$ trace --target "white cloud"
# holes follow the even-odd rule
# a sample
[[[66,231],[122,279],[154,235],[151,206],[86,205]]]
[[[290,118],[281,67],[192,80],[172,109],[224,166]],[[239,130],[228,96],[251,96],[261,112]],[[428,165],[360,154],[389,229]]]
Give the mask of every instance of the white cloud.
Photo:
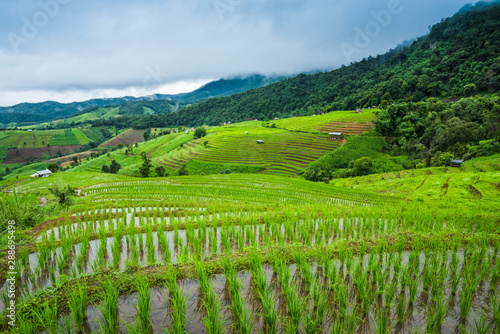
[[[199,88],[213,79],[202,79],[191,81],[183,81],[165,84],[153,87],[131,87],[123,89],[113,89],[113,88],[97,90],[92,89],[84,90],[80,89],[62,90],[39,90],[17,91],[4,91],[0,92],[0,106],[10,106],[19,103],[19,101],[33,103],[47,101],[56,101],[64,103],[87,100],[95,98],[110,98],[128,96],[136,96],[134,97],[146,96],[158,93],[161,94],[174,94],[190,92]]]

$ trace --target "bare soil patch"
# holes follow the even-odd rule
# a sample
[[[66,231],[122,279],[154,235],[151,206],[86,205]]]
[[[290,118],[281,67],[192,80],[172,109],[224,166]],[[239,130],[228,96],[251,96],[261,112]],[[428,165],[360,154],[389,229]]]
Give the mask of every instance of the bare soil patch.
[[[23,163],[34,160],[40,160],[44,154],[50,156],[54,155],[59,151],[63,154],[67,154],[72,152],[83,146],[81,145],[65,145],[63,146],[56,146],[33,148],[10,148],[7,152],[7,156],[2,163],[4,164],[8,164]]]
[[[100,145],[102,147],[116,146],[120,144],[120,143],[126,145],[130,145],[144,140],[144,130],[139,130],[129,129],[121,134],[107,141]]]

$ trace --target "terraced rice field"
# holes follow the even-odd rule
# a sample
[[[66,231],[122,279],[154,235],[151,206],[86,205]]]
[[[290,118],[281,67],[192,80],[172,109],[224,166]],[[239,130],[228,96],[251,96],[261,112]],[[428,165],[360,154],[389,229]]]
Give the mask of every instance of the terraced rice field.
[[[2,322],[2,330],[20,333],[164,333],[459,333],[462,327],[471,333],[491,333],[500,327],[500,236],[499,213],[476,210],[439,209],[394,197],[267,175],[217,175],[147,180],[124,179],[82,186],[83,197],[61,217],[44,223],[31,231],[32,239],[19,248],[14,277],[18,325],[13,328]],[[0,300],[2,312],[10,300],[7,292],[12,283],[6,282],[6,272],[2,269]],[[50,186],[46,179],[32,182],[32,190]]]
[[[266,166],[266,169],[261,173],[270,174],[292,176],[296,176],[300,169],[304,169],[307,165],[339,147],[341,143],[337,141],[332,141],[326,136],[304,133],[293,133],[282,130],[274,129],[260,131],[257,135],[250,131],[248,135],[225,133],[211,138],[209,151],[200,155],[196,159],[202,161],[222,163],[231,163],[249,165]],[[258,144],[256,140],[264,140],[264,144]]]
[[[312,132],[316,133],[321,132],[331,132],[329,126],[331,124],[337,124],[340,126],[345,128],[344,123],[358,130],[357,123],[365,124],[361,127],[366,128],[375,120],[374,110],[366,110],[359,114],[358,114],[353,111],[335,111],[322,115],[298,117],[291,118],[273,121],[270,123],[275,123],[276,127],[294,131],[307,132]]]
[[[358,122],[340,122],[336,121],[323,125],[319,130],[323,133],[340,132],[347,135],[358,135],[366,132],[370,132],[374,128],[374,124],[370,122],[364,122],[366,123]]]
[[[155,159],[155,162],[163,166],[170,171],[174,171],[180,168],[186,163],[191,160],[196,158],[203,153],[200,152],[201,147],[196,143],[192,142],[188,142],[183,145],[183,150],[179,151],[174,151]]]

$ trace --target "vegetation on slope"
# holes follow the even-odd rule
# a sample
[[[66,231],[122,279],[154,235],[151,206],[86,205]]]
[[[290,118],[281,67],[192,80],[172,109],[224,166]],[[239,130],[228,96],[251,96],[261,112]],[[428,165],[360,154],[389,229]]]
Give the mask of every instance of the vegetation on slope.
[[[468,160],[476,157],[493,155],[500,152],[500,97],[496,94],[491,96],[465,98],[455,102],[444,102],[433,99],[426,102],[392,104],[377,113],[375,132],[387,138],[385,144],[383,138],[369,137],[359,137],[349,138],[345,146],[308,166],[304,176],[310,180],[327,182],[331,179],[408,169],[435,166],[451,166],[451,159]],[[387,157],[381,154],[383,148],[388,155]]]

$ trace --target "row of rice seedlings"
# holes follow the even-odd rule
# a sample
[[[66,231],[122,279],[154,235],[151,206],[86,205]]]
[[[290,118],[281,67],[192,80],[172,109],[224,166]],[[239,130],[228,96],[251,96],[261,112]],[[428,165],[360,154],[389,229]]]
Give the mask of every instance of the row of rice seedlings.
[[[74,328],[77,333],[82,333],[84,330],[84,324],[86,320],[87,316],[88,298],[87,291],[87,287],[82,284],[76,284],[73,289],[69,290],[67,295],[68,299],[68,305],[70,310]]]
[[[58,321],[58,317],[57,298],[55,298],[52,305],[47,301],[38,307],[33,309],[33,313],[35,316],[39,326],[40,327],[44,328],[47,334],[57,334],[61,332],[61,327]]]
[[[101,302],[97,307],[101,314],[98,322],[100,326],[101,332],[107,334],[115,334],[118,332],[120,323],[119,319],[118,304],[118,298],[119,294],[116,286],[112,280],[108,277],[101,281],[102,286],[101,290],[101,294],[103,298]]]
[[[75,265],[78,272],[78,273],[82,274],[84,271],[84,265],[87,263],[88,259],[89,248],[90,242],[91,231],[92,230],[88,229],[82,234],[82,241],[80,245],[80,248],[79,253],[75,261]]]
[[[242,334],[251,334],[253,326],[254,316],[247,308],[243,297],[241,293],[242,286],[242,282],[238,278],[237,273],[229,259],[224,262],[224,271],[231,298],[231,308],[233,316],[233,321],[238,332]]]
[[[250,260],[250,265],[252,277],[255,286],[257,291],[256,292],[262,304],[263,316],[265,320],[266,328],[267,333],[278,333],[278,315],[274,303],[272,291],[267,285],[267,277],[263,270],[262,265],[261,259],[258,253],[253,253]]]
[[[187,316],[186,317],[188,298],[189,300],[189,294],[185,296],[184,288],[179,289],[177,285],[177,281],[176,277],[175,272],[167,272],[165,276],[166,282],[166,287],[169,291],[172,314],[172,325],[171,325],[173,333],[178,334],[185,333],[185,324]]]
[[[298,330],[301,320],[303,309],[303,302],[299,296],[297,284],[293,284],[291,281],[291,270],[289,265],[285,261],[281,261],[277,256],[273,265],[274,270],[277,272],[277,277],[282,289],[282,292],[285,298],[287,307],[288,314],[287,315],[290,319],[288,326],[289,327],[289,331],[294,332]]]
[[[202,301],[206,311],[206,315],[203,319],[203,323],[207,334],[220,334],[224,333],[225,319],[222,315],[221,310],[221,304],[220,300],[217,296],[214,287],[210,284],[204,264],[201,262],[197,262],[196,267],[198,280],[202,297]]]
[[[159,226],[158,229],[157,234],[159,246],[162,249],[163,253],[163,257],[166,263],[170,263],[171,261],[171,256],[169,240],[167,238],[165,234],[165,223],[166,222],[162,221]]]
[[[114,239],[111,245],[111,251],[113,258],[112,268],[118,268],[121,260],[122,242],[123,231],[123,227],[122,224],[118,224],[115,235],[114,234]]]
[[[137,275],[136,280],[135,286],[137,290],[138,294],[138,298],[137,303],[133,305],[137,313],[136,318],[136,324],[128,323],[126,325],[129,333],[138,333],[136,334],[150,333],[152,332],[151,311],[151,297],[149,289],[149,283],[147,279],[144,275]]]
[[[154,265],[156,262],[156,258],[154,241],[151,226],[148,225],[146,228],[146,245],[148,252],[148,265]]]
[[[314,334],[320,332],[326,315],[327,299],[328,297],[326,291],[321,288],[319,283],[316,278],[312,281],[310,293],[304,302],[305,305],[307,305],[307,299],[310,299],[312,304],[310,310],[306,309],[303,313],[303,328],[304,332],[310,334]]]

